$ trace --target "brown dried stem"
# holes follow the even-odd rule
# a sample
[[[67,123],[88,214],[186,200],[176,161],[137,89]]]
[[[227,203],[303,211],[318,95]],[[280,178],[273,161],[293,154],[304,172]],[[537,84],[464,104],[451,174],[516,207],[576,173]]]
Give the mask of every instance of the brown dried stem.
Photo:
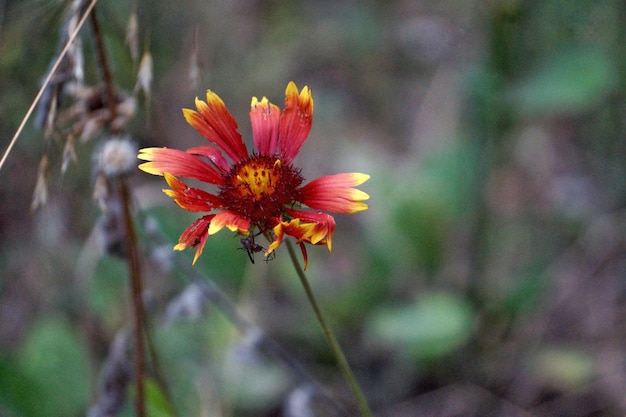
[[[110,118],[110,122],[114,121],[117,115],[115,92],[113,82],[106,51],[96,11],[96,9],[94,9],[91,14],[91,21],[97,48],[101,68],[106,90],[108,107],[111,114]]]
[[[145,417],[146,413],[145,400],[145,392],[144,377],[145,373],[144,320],[145,314],[142,296],[142,281],[135,230],[131,212],[130,193],[125,178],[119,179],[120,193],[122,201],[125,228],[125,249],[131,282],[133,314],[134,318],[135,360],[134,371],[136,390],[136,397],[135,408],[137,417]]]
[[[134,322],[134,372],[136,392],[135,411],[136,417],[146,417],[145,393],[145,360],[144,325],[145,313],[142,296],[142,279],[137,246],[136,235],[132,218],[130,193],[125,178],[121,177],[119,181],[120,194],[122,201],[125,230],[125,250],[131,283],[132,303]],[[106,51],[95,8],[91,14],[91,21],[107,96],[107,102],[110,113],[109,126],[112,128],[117,112],[114,86]]]

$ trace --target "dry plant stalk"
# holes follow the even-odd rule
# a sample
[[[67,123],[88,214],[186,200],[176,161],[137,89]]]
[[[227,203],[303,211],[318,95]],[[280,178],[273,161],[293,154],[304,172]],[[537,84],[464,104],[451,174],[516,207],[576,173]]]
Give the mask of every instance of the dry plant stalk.
[[[116,247],[126,258],[130,277],[134,321],[136,406],[136,417],[144,417],[146,413],[144,380],[145,376],[144,342],[145,332],[141,274],[138,251],[132,216],[130,192],[126,180],[127,175],[135,168],[136,147],[129,138],[118,138],[118,133],[126,130],[136,111],[136,92],[141,91],[149,98],[152,78],[152,60],[149,53],[144,54],[137,85],[132,95],[115,88],[108,63],[108,59],[95,9],[97,0],[75,0],[71,3],[60,37],[60,50],[42,86],[0,162],[0,169],[37,105],[39,105],[35,124],[43,130],[45,139],[62,142],[61,175],[66,172],[70,162],[77,162],[76,144],[77,140],[82,143],[96,137],[105,137],[104,145],[98,148],[94,160],[95,194],[106,219],[105,224],[118,226],[109,228],[109,237],[115,235],[107,248],[108,253],[114,252]],[[90,18],[98,53],[103,82],[95,85],[86,85],[84,81],[84,57],[79,33],[87,18]],[[51,157],[45,153],[41,160],[32,205],[33,210],[45,204],[50,194],[48,187],[51,165]],[[137,37],[137,22],[131,15],[129,35],[131,53]]]

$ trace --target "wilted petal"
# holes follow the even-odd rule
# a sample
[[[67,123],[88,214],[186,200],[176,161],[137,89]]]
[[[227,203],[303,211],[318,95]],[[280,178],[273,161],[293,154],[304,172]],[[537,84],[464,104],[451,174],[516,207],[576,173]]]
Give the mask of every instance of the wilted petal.
[[[195,263],[202,252],[207,239],[209,238],[208,228],[211,220],[216,216],[212,214],[210,215],[204,216],[198,219],[187,228],[180,237],[178,243],[173,249],[182,251],[187,248],[197,247],[195,255],[194,254],[193,265]]]
[[[275,238],[266,251],[265,256],[269,255],[282,244],[285,234],[289,235],[297,239],[297,242],[300,246],[303,256],[305,270],[308,263],[308,257],[304,243],[317,244],[326,244],[329,250],[332,251],[332,243],[331,238],[336,226],[334,219],[329,214],[318,212],[309,212],[297,210],[288,210],[288,214],[296,217],[288,222],[283,221],[274,227],[273,231]]]
[[[332,243],[331,239],[336,227],[335,219],[329,214],[322,212],[316,212],[304,210],[285,209],[286,213],[294,218],[300,220],[300,231],[297,233],[304,233],[300,239],[312,244],[326,244],[330,252],[332,249]],[[297,234],[288,233],[297,238]]]
[[[298,243],[303,242],[314,244],[326,244],[329,250],[332,250],[332,244],[331,239],[336,227],[336,224],[333,217],[326,213],[320,212],[315,212],[303,210],[285,209],[286,213],[294,218],[287,223],[281,221],[282,227],[281,233],[285,233],[296,238]]]

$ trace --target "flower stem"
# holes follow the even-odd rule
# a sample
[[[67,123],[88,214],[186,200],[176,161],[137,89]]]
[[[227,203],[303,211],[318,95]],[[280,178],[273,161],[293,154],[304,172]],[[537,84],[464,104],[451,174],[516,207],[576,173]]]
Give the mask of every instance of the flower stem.
[[[130,193],[127,185],[123,177],[119,182],[126,233],[125,243],[127,260],[131,282],[132,298],[134,322],[135,360],[135,370],[134,375],[136,388],[135,417],[146,417],[145,391],[144,379],[145,375],[144,318],[145,314],[142,297],[142,279],[133,220],[130,208]]]
[[[366,399],[353,374],[342,350],[324,316],[317,302],[307,278],[303,269],[299,262],[291,241],[286,241],[290,257],[306,293],[308,299],[314,311],[318,321],[337,361],[339,367],[354,394],[362,415],[365,417],[372,417],[373,415],[370,410]]]

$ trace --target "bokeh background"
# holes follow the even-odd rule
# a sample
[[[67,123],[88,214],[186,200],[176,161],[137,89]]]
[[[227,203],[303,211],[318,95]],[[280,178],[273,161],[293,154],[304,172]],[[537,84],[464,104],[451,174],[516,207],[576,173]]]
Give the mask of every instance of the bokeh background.
[[[139,54],[150,51],[154,64],[150,94],[138,93],[136,114],[126,131],[139,146],[167,146],[186,149],[204,141],[184,120],[181,111],[210,88],[223,98],[250,145],[249,104],[251,96],[266,96],[281,107],[287,81],[312,87],[315,103],[314,128],[296,161],[307,179],[339,172],[367,172],[372,178],[360,188],[372,195],[368,212],[339,217],[331,255],[322,247],[310,248],[308,277],[377,416],[624,416],[626,410],[626,5],[622,0],[358,1],[181,1],[119,2],[100,0],[97,9],[116,86],[132,93],[140,66],[126,42],[129,18],[137,13]],[[189,268],[192,252],[169,252],[181,232],[196,217],[177,208],[161,191],[163,180],[137,171],[129,177],[136,206],[151,337],[158,362],[148,392],[150,416],[284,416],[353,415],[352,402],[283,247],[272,261],[251,263],[228,231],[211,238],[195,268]],[[130,324],[128,278],[125,260],[103,249],[102,211],[94,200],[93,153],[107,137],[106,131],[76,145],[76,157],[61,174],[65,137],[48,138],[30,121],[2,169],[0,180],[0,417],[95,415],[112,352],[124,359],[124,332]],[[0,1],[0,142],[4,151],[57,54],[69,2],[48,0]],[[291,359],[283,360],[259,345],[259,330],[241,330],[200,289],[216,283],[240,315],[261,328],[262,338],[281,346]],[[82,30],[86,84],[97,84],[101,79],[91,28]],[[30,210],[42,156],[50,160],[48,203]],[[114,414],[132,416],[133,387],[121,384],[119,401]]]

